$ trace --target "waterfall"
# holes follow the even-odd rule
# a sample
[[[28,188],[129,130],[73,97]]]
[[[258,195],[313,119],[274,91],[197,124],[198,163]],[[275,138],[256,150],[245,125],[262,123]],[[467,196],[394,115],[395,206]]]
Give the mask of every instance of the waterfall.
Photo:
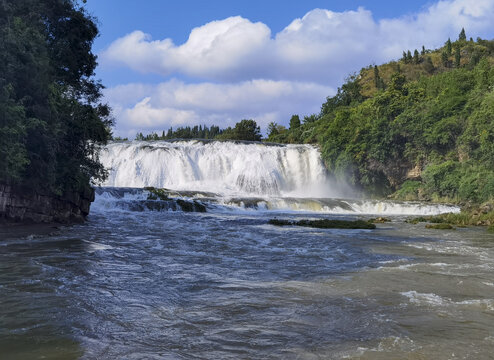
[[[101,150],[100,159],[109,172],[109,177],[103,185],[114,187],[144,187],[149,186],[179,190],[191,190],[212,192],[222,195],[262,196],[329,197],[338,196],[328,180],[318,149],[310,145],[268,145],[257,143],[208,141],[192,140],[188,141],[118,142],[111,143]]]

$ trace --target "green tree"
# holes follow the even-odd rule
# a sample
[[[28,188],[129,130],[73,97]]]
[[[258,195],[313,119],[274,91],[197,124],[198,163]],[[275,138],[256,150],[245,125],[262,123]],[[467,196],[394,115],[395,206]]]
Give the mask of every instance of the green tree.
[[[460,67],[461,59],[461,48],[459,44],[458,43],[455,47],[455,66],[456,68]]]
[[[267,127],[268,139],[266,140],[270,141],[277,142],[281,140],[280,135],[286,134],[287,130],[285,127],[274,122],[270,122]]]
[[[234,130],[234,135],[236,140],[260,141],[262,138],[260,128],[254,120],[250,119],[244,119],[237,123],[236,124]]]
[[[384,82],[380,76],[378,67],[375,64],[374,69],[374,84],[377,89],[380,90],[384,89],[385,85]]]
[[[450,39],[448,37],[448,39],[446,43],[446,53],[449,58],[452,54],[452,44]]]
[[[256,141],[260,141],[262,138],[260,128],[254,120],[250,119],[244,119],[239,122],[237,122],[234,128],[228,127],[215,137],[216,139],[223,140],[235,140]]]
[[[424,65],[424,69],[428,74],[432,74],[434,70],[434,66],[432,60],[430,56],[426,56],[424,62],[423,67]]]
[[[292,115],[292,116],[289,123],[289,129],[291,130],[299,128],[301,124],[300,120],[299,115]]]
[[[419,64],[420,60],[419,55],[419,53],[417,49],[414,50],[413,60],[414,64]]]
[[[448,55],[446,51],[443,51],[441,54],[441,60],[444,67],[449,67],[449,59]]]
[[[466,35],[465,30],[463,27],[459,35],[459,38],[457,38],[461,41],[466,41]]]
[[[91,178],[97,180],[105,177],[106,172],[98,160],[98,144],[105,143],[111,136],[110,128],[112,124],[109,107],[100,102],[103,85],[94,79],[96,57],[90,50],[98,31],[95,22],[75,0],[25,0],[19,1],[5,0],[0,3],[0,106],[3,110],[0,116],[0,182],[46,190],[58,194],[68,191],[81,191],[88,187]]]

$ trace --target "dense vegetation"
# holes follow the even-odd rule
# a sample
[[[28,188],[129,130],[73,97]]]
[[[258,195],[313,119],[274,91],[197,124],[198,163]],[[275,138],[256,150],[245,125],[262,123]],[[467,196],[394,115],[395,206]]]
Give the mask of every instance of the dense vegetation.
[[[316,143],[320,146],[323,158],[329,170],[339,176],[350,180],[354,185],[375,196],[391,195],[397,198],[410,200],[423,199],[479,203],[493,199],[494,192],[494,41],[467,39],[463,30],[457,41],[448,40],[443,48],[433,51],[425,49],[405,52],[401,60],[378,66],[370,66],[349,77],[334,96],[327,98],[319,114],[307,117],[301,122],[297,115],[291,118],[289,130],[272,122],[269,127],[269,141],[288,143]]]
[[[175,131],[171,126],[166,133],[162,131],[161,135],[155,132],[145,135],[141,132],[137,133],[135,139],[138,140],[150,141],[155,140],[187,139],[213,139],[222,134],[224,130],[219,128],[218,126],[212,125],[211,127],[199,125],[198,127],[197,125],[193,127],[188,126],[184,127],[178,127]],[[126,140],[119,138],[115,138],[115,140]]]
[[[206,125],[202,126],[187,127],[180,127],[175,130],[171,127],[166,133],[162,132],[161,136],[154,132],[144,136],[141,132],[136,135],[136,140],[146,141],[180,139],[205,139],[228,140],[260,141],[262,138],[260,128],[254,120],[248,119],[250,120],[244,119],[237,123],[234,128],[229,127],[225,129],[221,129],[217,126],[206,127]],[[125,140],[127,139],[115,138],[115,140]]]
[[[67,191],[80,191],[89,186],[90,179],[102,179],[106,174],[97,157],[97,144],[106,142],[110,135],[109,129],[112,123],[108,106],[100,103],[102,85],[93,79],[96,57],[91,51],[92,42],[99,33],[95,22],[75,0],[2,0],[0,7],[0,183],[25,186],[61,195]]]

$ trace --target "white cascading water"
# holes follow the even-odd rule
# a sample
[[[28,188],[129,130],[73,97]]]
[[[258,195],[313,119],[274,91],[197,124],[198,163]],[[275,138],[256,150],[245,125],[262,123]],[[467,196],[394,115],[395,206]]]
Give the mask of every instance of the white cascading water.
[[[405,202],[358,200],[341,200],[345,196],[342,189],[349,193],[349,188],[336,184],[328,179],[328,174],[322,162],[318,149],[310,145],[268,145],[257,143],[246,143],[191,140],[187,141],[119,142],[110,143],[100,151],[100,160],[109,171],[109,176],[103,186],[114,188],[141,188],[149,186],[177,191],[187,191],[177,196],[184,198],[209,198],[208,201],[228,208],[245,209],[319,212],[337,214],[428,215],[459,211],[458,207],[448,205]],[[127,195],[116,196],[112,190],[101,190],[105,193],[99,196],[100,202],[112,207],[114,202],[123,196],[123,200],[146,199],[147,195],[136,189],[120,190]]]
[[[101,152],[101,160],[105,167],[111,170],[105,185],[115,187],[144,187],[149,186],[179,190],[187,190],[206,191],[224,195],[257,196],[335,197],[328,183],[325,169],[317,149],[309,145],[269,146],[255,143],[207,142],[194,140],[188,141],[167,142],[163,141],[149,142],[111,143]]]

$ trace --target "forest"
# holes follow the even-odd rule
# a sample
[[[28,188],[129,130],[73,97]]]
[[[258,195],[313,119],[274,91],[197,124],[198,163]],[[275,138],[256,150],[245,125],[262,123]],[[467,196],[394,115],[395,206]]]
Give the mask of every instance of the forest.
[[[94,20],[76,0],[34,0],[12,1],[0,1],[0,84],[0,184],[23,187],[56,195],[87,190],[91,180],[96,181],[105,177],[106,172],[98,160],[98,145],[103,144],[110,138],[113,121],[109,107],[101,101],[102,84],[94,79],[94,71],[97,65],[96,58],[91,49],[94,40],[98,34],[98,29]]]
[[[136,134],[135,140],[144,141],[169,140],[178,139],[193,139],[226,140],[259,141],[262,139],[261,129],[253,119],[244,119],[236,123],[234,127],[228,127],[225,129],[221,129],[220,127],[213,125],[209,127],[205,125],[179,127],[174,131],[173,128],[169,128],[167,132],[162,131],[161,135],[155,132],[145,135],[141,132]],[[129,140],[117,137],[113,140]]]
[[[329,171],[337,176],[351,182],[355,187],[374,197],[388,197],[406,200],[423,200],[482,203],[494,197],[494,41],[467,39],[463,29],[456,41],[448,39],[442,48],[436,50],[404,51],[400,60],[377,66],[369,66],[350,76],[333,97],[328,97],[319,114],[308,116],[301,121],[296,114],[291,118],[289,128],[271,122],[268,129],[268,141],[284,143],[311,143],[320,146],[323,159]]]

